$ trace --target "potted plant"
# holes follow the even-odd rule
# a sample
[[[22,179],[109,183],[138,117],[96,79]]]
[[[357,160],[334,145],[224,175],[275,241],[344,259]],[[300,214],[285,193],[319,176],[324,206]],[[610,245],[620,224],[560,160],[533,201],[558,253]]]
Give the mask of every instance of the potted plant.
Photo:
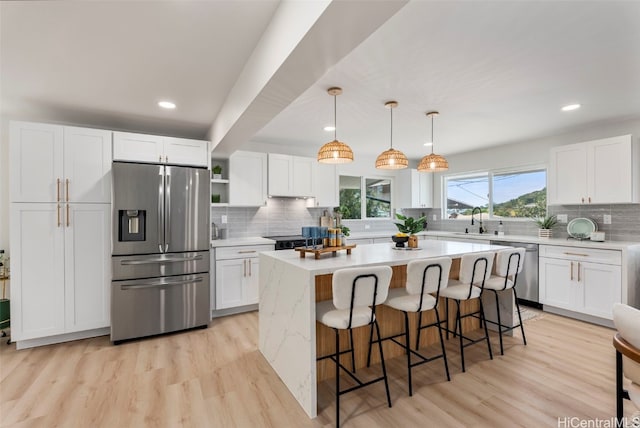
[[[399,239],[403,241],[401,246],[402,248],[405,241],[409,240],[409,247],[413,248],[417,247],[417,237],[415,237],[415,234],[423,230],[426,217],[422,217],[415,219],[412,217],[408,217],[401,214],[396,213],[396,218],[403,222],[395,222],[397,229],[398,227],[399,234],[394,237],[394,242],[399,243],[396,238],[406,237],[406,234],[410,236],[405,240]]]
[[[219,165],[217,165],[212,168],[213,179],[222,179],[222,167]]]
[[[338,227],[341,229],[343,235],[342,244],[343,246],[347,245],[347,238],[350,234],[350,228],[346,226],[342,225]]]
[[[556,215],[548,215],[541,217],[532,219],[539,226],[538,235],[541,238],[550,238],[552,235],[552,229],[558,222]]]

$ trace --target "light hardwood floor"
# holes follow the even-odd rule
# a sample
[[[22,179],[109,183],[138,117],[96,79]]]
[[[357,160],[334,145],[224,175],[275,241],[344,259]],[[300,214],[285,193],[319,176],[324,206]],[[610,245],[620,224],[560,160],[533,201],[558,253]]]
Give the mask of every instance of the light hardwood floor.
[[[18,351],[12,346],[0,345],[0,427],[315,427],[334,426],[333,381],[319,384],[319,415],[314,421],[308,418],[257,350],[257,316],[255,312],[213,320],[209,328],[132,342],[113,347],[105,337]],[[405,358],[400,357],[388,361],[393,408],[387,407],[382,383],[342,396],[341,421],[344,427],[514,427],[558,427],[558,418],[609,419],[615,414],[614,388],[615,358],[612,343],[613,330],[549,314],[543,314],[524,323],[529,345],[523,347],[519,333],[506,339],[504,356],[499,355],[497,336],[493,335],[494,361],[489,360],[486,347],[481,344],[466,348],[467,373],[461,373],[457,341],[451,338],[447,344],[452,380],[446,383],[441,360],[414,369],[414,397],[407,394]],[[625,401],[625,413],[629,416],[636,410],[630,402]]]

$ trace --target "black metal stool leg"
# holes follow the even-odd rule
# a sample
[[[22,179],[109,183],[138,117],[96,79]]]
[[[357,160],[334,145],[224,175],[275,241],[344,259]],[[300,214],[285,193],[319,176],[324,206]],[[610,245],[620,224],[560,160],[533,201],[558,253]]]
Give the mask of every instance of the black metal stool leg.
[[[450,328],[449,323],[449,299],[445,299],[445,307],[446,327],[446,338],[448,341],[449,337]]]
[[[481,297],[480,299],[479,297],[480,307],[481,317],[481,321],[484,327],[485,335],[489,352],[490,358],[491,359],[493,359],[493,356],[489,337],[488,332],[487,324],[484,312],[484,310]]]
[[[438,310],[436,306],[435,311],[436,319],[437,323],[437,327],[439,335],[441,345],[442,353],[448,382],[449,380],[450,382],[450,377],[448,365],[445,348],[443,337],[441,329],[441,323]]]
[[[373,324],[375,324],[378,341],[380,355],[382,367],[385,386],[388,403],[388,407],[392,407],[389,388],[385,362],[383,354],[383,350],[380,332],[379,326],[376,319]]]
[[[340,371],[340,367],[339,356],[340,358],[339,349],[339,333],[337,329],[334,329],[335,333],[335,355],[336,371],[335,375],[336,379],[336,427],[339,427],[339,423],[340,407],[339,408],[340,400],[340,383],[339,379]]]
[[[419,313],[418,321],[418,325],[416,341],[416,345],[415,347],[416,351],[419,350],[420,336],[420,332],[421,332],[420,328],[422,323],[422,312]]]
[[[494,293],[497,315],[497,319],[499,336],[500,348],[501,355],[504,355],[503,346],[503,332],[501,320],[499,301],[498,292],[495,290],[490,290]]]
[[[371,357],[372,348],[373,336],[373,324],[371,324],[370,327],[370,331],[369,346],[367,358],[367,367],[370,367]]]
[[[349,329],[350,345],[351,353],[352,373],[354,373],[356,372],[355,361],[354,346],[353,339],[353,331]]]
[[[512,287],[514,298],[516,304],[519,321],[524,345],[528,344],[527,343],[521,316],[521,312],[519,303],[518,302],[517,294],[515,288],[516,287]]]
[[[409,391],[409,395],[412,396],[412,379],[411,356],[410,346],[409,327],[409,321],[407,312],[403,312],[405,321],[405,350],[407,357],[408,379]],[[419,335],[419,328],[418,333]]]
[[[457,308],[456,315],[456,332],[459,325],[460,329],[459,339],[460,343],[460,350],[461,360],[462,372],[465,372],[464,351],[464,346],[462,332],[460,313],[460,302],[457,300],[455,300]]]

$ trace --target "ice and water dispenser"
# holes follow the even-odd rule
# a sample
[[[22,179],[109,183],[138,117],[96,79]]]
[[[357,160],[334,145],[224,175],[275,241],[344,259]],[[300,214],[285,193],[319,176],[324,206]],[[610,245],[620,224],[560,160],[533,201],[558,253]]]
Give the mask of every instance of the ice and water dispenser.
[[[120,242],[139,241],[145,241],[146,219],[146,210],[118,210],[119,218],[119,228],[118,239]]]

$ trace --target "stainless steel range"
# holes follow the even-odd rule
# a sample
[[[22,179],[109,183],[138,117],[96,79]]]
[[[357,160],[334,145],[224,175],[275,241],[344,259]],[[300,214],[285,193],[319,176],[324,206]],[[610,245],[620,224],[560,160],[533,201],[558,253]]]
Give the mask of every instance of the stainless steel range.
[[[114,162],[112,170],[113,178],[113,229],[111,323],[111,340],[115,343],[123,340],[209,325],[209,174],[206,169],[175,166]]]

